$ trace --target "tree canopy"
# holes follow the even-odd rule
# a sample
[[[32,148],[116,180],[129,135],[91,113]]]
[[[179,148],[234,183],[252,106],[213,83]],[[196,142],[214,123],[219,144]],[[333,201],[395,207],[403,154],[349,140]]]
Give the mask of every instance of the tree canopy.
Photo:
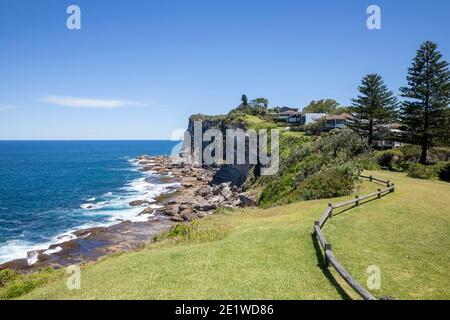
[[[392,91],[389,91],[381,76],[377,74],[367,74],[362,80],[361,84],[358,88],[360,95],[351,101],[353,106],[351,109],[353,117],[349,124],[350,129],[351,128],[362,136],[368,139],[369,145],[373,145],[375,129],[381,124],[385,124],[395,119],[398,102]]]
[[[405,127],[406,133],[405,139],[411,143],[421,145],[421,150],[420,163],[425,164],[427,160],[427,149],[436,142],[436,139],[445,139],[449,134],[448,121],[449,114],[448,109],[450,98],[450,73],[448,67],[448,62],[442,59],[442,55],[437,49],[437,45],[433,42],[425,41],[417,51],[410,68],[408,67],[407,86],[401,88],[401,96],[405,99],[402,104],[400,112],[400,119]]]

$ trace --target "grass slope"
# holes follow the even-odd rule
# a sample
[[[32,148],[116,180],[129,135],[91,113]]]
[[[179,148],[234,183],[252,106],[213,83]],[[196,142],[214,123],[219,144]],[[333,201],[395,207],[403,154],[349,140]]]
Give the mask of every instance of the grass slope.
[[[313,221],[318,219],[329,200],[321,200],[296,203],[267,209],[247,209],[209,217],[198,222],[190,236],[180,239],[166,239],[140,251],[109,257],[96,263],[82,267],[81,290],[67,290],[64,278],[52,281],[26,295],[25,299],[340,299],[349,297],[336,284],[332,273],[320,267],[321,255],[311,236]],[[376,264],[382,269],[382,289],[372,292],[377,296],[390,296],[397,299],[440,298],[450,298],[450,279],[446,273],[450,264],[450,184],[442,182],[410,179],[401,174],[374,172],[373,174],[396,182],[397,189],[395,193],[333,217],[324,230],[338,257],[353,275],[365,286],[367,277],[366,270],[369,265]],[[357,192],[363,194],[377,189],[376,185],[365,182],[359,186]]]

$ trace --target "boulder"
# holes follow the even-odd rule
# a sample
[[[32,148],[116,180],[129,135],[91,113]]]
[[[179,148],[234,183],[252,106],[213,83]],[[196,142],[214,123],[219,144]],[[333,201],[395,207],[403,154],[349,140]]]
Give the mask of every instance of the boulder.
[[[184,221],[189,222],[191,222],[193,220],[194,216],[192,212],[188,212],[186,211],[181,213],[181,217]]]
[[[136,200],[132,201],[128,204],[133,207],[140,206],[144,204],[149,204],[149,202],[145,200]]]
[[[257,202],[253,197],[249,195],[244,193],[240,193],[239,195],[240,205],[241,207],[256,206],[257,206],[258,203]]]
[[[205,197],[211,193],[211,188],[207,186],[206,186],[204,187],[203,187],[197,191],[197,194],[203,197]]]
[[[165,212],[163,213],[169,216],[174,216],[178,215],[179,211],[179,206],[171,206],[173,207],[169,207],[162,209],[162,212]]]
[[[150,207],[147,208],[138,214],[140,215],[149,214],[153,214],[155,211],[156,210]]]
[[[182,222],[184,221],[182,217],[179,215],[175,215],[177,216],[172,216],[171,219],[172,221],[177,222]]]
[[[217,208],[217,205],[213,203],[200,202],[202,203],[197,203],[195,206],[196,209],[200,211],[208,211],[213,210]]]
[[[189,204],[184,203],[179,206],[179,210],[180,212],[182,211],[191,210],[192,212],[192,206]]]

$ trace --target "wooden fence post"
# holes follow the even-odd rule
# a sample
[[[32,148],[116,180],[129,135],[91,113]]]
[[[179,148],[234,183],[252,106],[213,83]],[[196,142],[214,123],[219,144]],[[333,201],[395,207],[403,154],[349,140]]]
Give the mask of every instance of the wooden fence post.
[[[373,176],[371,174],[369,178],[370,180],[371,183],[373,180]]]
[[[319,221],[314,221],[314,224],[313,235],[316,235],[315,226],[319,226],[320,229],[320,226]]]
[[[381,199],[381,189],[378,189],[378,194],[377,198],[380,199]]]
[[[329,215],[329,218],[332,218],[332,205],[333,207],[332,203],[329,203],[328,206],[330,209],[328,217]]]
[[[324,252],[324,259],[325,267],[328,268],[330,263],[329,264],[329,260],[326,254],[327,249],[328,250],[331,251],[332,249],[332,248],[331,244],[326,243],[325,245]]]
[[[391,184],[392,188],[390,191],[390,192],[394,192],[395,187],[393,183]]]
[[[386,180],[388,181],[385,183],[387,183],[387,187],[390,187],[391,183],[390,180]]]
[[[356,201],[355,206],[359,206],[359,196],[355,196]]]

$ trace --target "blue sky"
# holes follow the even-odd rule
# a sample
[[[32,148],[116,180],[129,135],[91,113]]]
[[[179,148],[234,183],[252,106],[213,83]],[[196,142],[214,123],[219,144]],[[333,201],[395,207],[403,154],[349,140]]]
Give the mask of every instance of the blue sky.
[[[450,0],[414,1],[410,0],[380,1],[347,0],[343,1],[314,1],[160,0],[82,0],[42,0],[36,1],[0,0],[0,139],[168,139],[174,129],[186,127],[188,116],[193,113],[217,114],[226,112],[237,105],[243,92],[250,98],[265,96],[274,105],[303,107],[312,99],[333,98],[345,106],[355,96],[361,77],[368,73],[379,72],[391,90],[398,93],[398,88],[405,84],[406,71],[417,49],[424,40],[436,41],[446,60],[450,61]],[[382,30],[369,30],[366,26],[366,9],[371,3],[381,7]],[[80,5],[82,30],[66,29],[66,8],[72,4]]]

